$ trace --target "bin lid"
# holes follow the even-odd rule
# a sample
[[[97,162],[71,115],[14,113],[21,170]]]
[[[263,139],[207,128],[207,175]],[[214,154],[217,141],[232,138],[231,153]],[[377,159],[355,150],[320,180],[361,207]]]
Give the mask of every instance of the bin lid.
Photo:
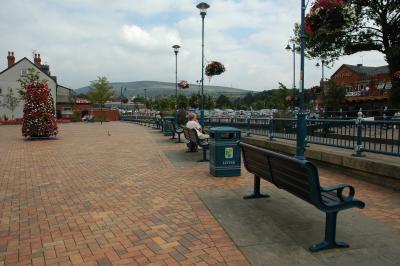
[[[210,129],[210,132],[241,132],[240,129],[232,127],[214,127]]]

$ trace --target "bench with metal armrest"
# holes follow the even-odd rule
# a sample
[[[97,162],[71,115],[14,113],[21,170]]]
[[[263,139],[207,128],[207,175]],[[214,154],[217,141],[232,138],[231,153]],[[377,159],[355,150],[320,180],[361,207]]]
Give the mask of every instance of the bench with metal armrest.
[[[319,180],[319,175],[316,166],[307,160],[301,160],[252,145],[244,143],[238,144],[242,149],[244,164],[248,171],[254,174],[254,190],[252,194],[244,197],[245,199],[266,197],[270,196],[261,194],[260,189],[260,180],[261,178],[272,183],[278,187],[311,204],[326,214],[325,233],[325,238],[323,242],[311,246],[310,251],[315,252],[326,249],[335,248],[346,248],[350,246],[345,243],[336,241],[336,231],[337,215],[339,211],[355,207],[360,208],[365,208],[365,203],[354,198],[355,191],[353,187],[346,184],[340,184],[332,186],[321,186]],[[344,193],[347,189],[349,193]]]

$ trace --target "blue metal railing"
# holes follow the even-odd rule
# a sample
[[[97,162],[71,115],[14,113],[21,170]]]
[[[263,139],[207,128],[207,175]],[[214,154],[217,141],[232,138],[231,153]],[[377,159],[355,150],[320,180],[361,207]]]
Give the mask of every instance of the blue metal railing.
[[[361,151],[357,155],[361,155],[362,151],[380,153],[389,155],[400,156],[400,120],[394,121],[368,121],[361,119],[358,124],[356,119],[347,120],[329,119],[307,119],[307,143],[317,144],[356,150]],[[250,135],[255,135],[266,136],[271,139],[275,138],[295,141],[297,128],[296,119],[278,118],[271,119],[261,118],[205,118],[205,125],[210,127],[219,126],[231,126],[236,127]],[[358,139],[361,139],[360,144],[356,143]]]
[[[400,156],[400,119],[371,121],[365,120],[360,117],[359,119],[307,119],[307,143],[323,145],[355,150],[355,156],[361,156],[364,151],[384,154],[396,156]],[[297,120],[289,118],[276,118],[272,119],[264,118],[243,118],[213,117],[205,117],[205,127],[230,126],[238,128],[249,135],[256,135],[265,136],[272,140],[275,138],[296,141]],[[154,124],[154,117],[150,116],[121,116],[122,120],[148,125]]]

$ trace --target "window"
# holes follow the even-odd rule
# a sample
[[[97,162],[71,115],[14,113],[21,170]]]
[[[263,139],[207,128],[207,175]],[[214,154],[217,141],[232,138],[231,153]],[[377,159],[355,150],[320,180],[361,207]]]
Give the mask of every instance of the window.
[[[21,69],[20,72],[20,76],[23,77],[27,76],[28,74],[28,69]]]
[[[65,115],[72,115],[73,113],[73,111],[71,107],[63,107],[62,114]]]

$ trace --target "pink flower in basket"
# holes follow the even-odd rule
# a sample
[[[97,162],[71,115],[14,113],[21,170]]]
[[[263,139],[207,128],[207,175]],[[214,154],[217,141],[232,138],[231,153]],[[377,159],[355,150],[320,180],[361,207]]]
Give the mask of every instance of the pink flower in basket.
[[[189,83],[187,81],[183,80],[178,83],[178,87],[181,89],[185,89],[189,88]]]

